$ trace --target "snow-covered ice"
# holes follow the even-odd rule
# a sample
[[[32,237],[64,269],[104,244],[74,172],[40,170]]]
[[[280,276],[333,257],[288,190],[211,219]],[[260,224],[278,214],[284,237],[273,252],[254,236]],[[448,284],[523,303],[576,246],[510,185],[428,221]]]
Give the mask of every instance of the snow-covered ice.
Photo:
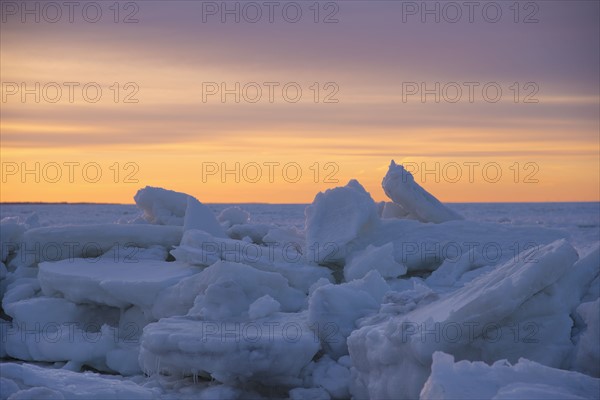
[[[428,222],[439,223],[452,220],[463,219],[461,215],[442,204],[441,202],[421,187],[414,179],[411,173],[405,169],[402,165],[398,165],[392,160],[387,174],[383,179],[382,186],[387,196],[398,206],[394,214],[401,214],[403,209],[405,213],[423,222]]]
[[[370,245],[363,251],[358,253],[355,257],[351,258],[344,267],[344,276],[347,282],[355,279],[359,279],[363,277],[372,270],[377,270],[383,278],[395,278],[403,275],[408,271],[405,265],[396,261],[394,257],[394,247],[392,241],[380,247]]]
[[[359,398],[415,398],[429,375],[432,354],[439,349],[462,358],[491,362],[505,358],[512,362],[523,357],[557,368],[564,366],[572,349],[570,332],[572,321],[569,316],[578,300],[577,287],[571,287],[567,271],[581,269],[590,281],[598,272],[598,265],[592,271],[574,266],[578,253],[562,239],[542,248],[536,260],[522,260],[510,261],[475,279],[450,294],[441,295],[440,299],[416,308],[407,313],[392,314],[381,322],[366,325],[352,333],[348,340],[350,354],[353,358],[357,380],[354,395]],[[576,296],[569,296],[574,290]]]
[[[192,375],[211,376],[221,382],[232,384],[252,381],[267,385],[298,385],[301,369],[310,362],[319,349],[319,345],[303,314],[291,314],[277,313],[270,316],[249,321],[237,320],[226,321],[200,320],[187,317],[176,317],[164,318],[145,327],[141,342],[140,363],[146,373],[166,373],[172,375]]]
[[[135,252],[135,248],[147,248],[158,245],[169,247],[180,243],[182,235],[182,228],[175,226],[143,225],[98,224],[94,225],[43,227],[27,230],[17,242],[11,242],[7,247],[16,247],[16,256],[9,261],[16,266],[30,266],[43,261],[56,261],[83,257],[90,258],[96,258],[116,248],[124,252]]]
[[[330,189],[322,193],[317,194],[312,204],[306,208],[306,242],[314,260],[318,262],[335,262],[345,259],[347,245],[359,236],[374,228],[379,222],[376,205],[370,195],[356,180],[352,180],[346,186]]]
[[[33,365],[10,363],[1,363],[0,368],[0,374],[2,378],[2,399],[6,393],[13,399],[38,399],[42,398],[53,399],[74,399],[89,400],[100,399],[145,400],[158,398],[156,391],[144,388],[137,384],[118,377],[102,375],[91,373],[77,373],[62,369],[43,368]],[[11,382],[15,384],[8,387],[7,387]],[[44,392],[47,397],[41,397]]]
[[[96,262],[91,262],[84,259],[73,259],[51,263],[47,262],[40,264],[38,277],[42,291],[47,296],[61,296],[75,303],[87,303],[105,305],[121,308],[125,308],[134,305],[146,310],[151,309],[160,291],[173,285],[200,270],[182,263],[151,260],[134,260],[137,262],[116,262],[111,259],[102,259]]]
[[[300,291],[289,286],[287,281],[282,275],[272,272],[263,271],[241,263],[218,261],[201,272],[181,280],[163,291],[155,298],[153,313],[156,318],[160,318],[168,316],[189,314],[195,317],[206,318],[210,320],[225,320],[242,316],[247,314],[251,305],[264,295],[268,295],[280,303],[282,310],[288,312],[294,312],[306,307],[306,295]]]
[[[0,290],[1,295],[0,398],[246,399],[251,398],[332,399],[471,398],[475,399],[598,398],[600,367],[600,244],[598,207],[587,205],[513,205],[511,218],[502,205],[445,205],[417,184],[408,170],[392,162],[381,185],[391,201],[377,203],[357,180],[317,194],[311,205],[208,205],[187,194],[154,187],[142,188],[135,196],[136,206],[95,206],[96,213],[81,205],[2,206],[1,215]]]
[[[190,196],[188,197],[184,220],[184,232],[193,229],[197,229],[205,231],[215,237],[225,238],[226,235],[223,229],[210,209],[205,205],[201,203],[196,199]]]
[[[174,191],[161,188],[147,186],[139,190],[134,197],[135,202],[137,206],[143,213],[140,219],[152,224],[165,225],[183,225],[186,210],[188,203],[188,199],[190,196],[184,193]],[[139,223],[139,220],[134,221]]]
[[[513,365],[504,360],[497,361],[491,365],[479,361],[471,362],[465,360],[456,362],[452,356],[441,352],[435,352],[433,356],[432,372],[420,394],[420,398],[430,400],[470,399],[474,400],[487,399],[596,399],[600,391],[600,379],[596,379],[580,373],[552,368],[523,358]]]
[[[322,341],[324,351],[337,359],[348,353],[346,340],[350,333],[356,329],[356,323],[358,319],[364,317],[377,311],[385,293],[390,289],[377,271],[372,271],[361,279],[338,285],[328,284],[321,286],[314,290],[309,299],[309,321],[316,330]]]

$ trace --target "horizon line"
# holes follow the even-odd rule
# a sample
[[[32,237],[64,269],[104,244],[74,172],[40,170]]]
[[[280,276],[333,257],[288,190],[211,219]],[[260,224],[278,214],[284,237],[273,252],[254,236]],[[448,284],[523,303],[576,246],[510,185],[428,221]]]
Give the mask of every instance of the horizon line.
[[[600,203],[600,200],[574,200],[572,201],[512,201],[508,202],[498,201],[476,202],[442,202],[442,204],[549,204],[572,203]],[[129,205],[136,206],[136,203],[120,203],[98,202],[46,202],[27,201],[23,202],[0,202],[0,206],[3,205],[122,205],[127,206]],[[309,205],[313,203],[279,203],[257,202],[201,202],[202,204],[213,205]],[[375,203],[379,203],[382,201],[375,201]]]

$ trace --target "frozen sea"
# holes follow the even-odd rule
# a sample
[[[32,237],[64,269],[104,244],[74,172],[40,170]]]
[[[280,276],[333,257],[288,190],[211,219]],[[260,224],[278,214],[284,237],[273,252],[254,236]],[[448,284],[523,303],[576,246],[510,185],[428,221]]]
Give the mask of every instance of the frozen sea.
[[[143,265],[130,264],[107,250],[104,259],[48,262],[31,269],[27,263],[10,272],[2,263],[2,312],[12,320],[1,322],[0,400],[44,398],[121,399],[263,399],[434,398],[513,399],[596,398],[600,392],[598,331],[599,284],[600,202],[571,203],[446,203],[467,221],[449,221],[448,225],[422,224],[415,221],[395,221],[395,238],[414,238],[416,243],[439,240],[498,240],[505,250],[513,243],[538,243],[545,246],[537,252],[493,267],[468,256],[469,263],[443,262],[432,275],[420,273],[428,258],[409,258],[405,266],[395,262],[393,242],[362,248],[358,257],[345,260],[344,276],[335,277],[325,262],[317,266],[290,261],[244,265],[220,260],[205,264],[194,241],[207,239],[192,228],[186,240],[176,227],[128,224],[143,215],[135,204],[0,204],[0,219],[17,219],[30,227],[72,226],[66,229],[41,230],[52,236],[69,233],[71,239],[95,238],[99,231],[75,225],[105,224],[98,241],[112,244],[113,234],[125,242],[129,234],[139,238]],[[372,199],[365,210],[344,211],[344,196],[354,196],[352,206],[359,205],[365,194],[351,185],[335,203],[320,201],[320,215],[313,209],[305,231],[305,204],[207,204],[215,215],[234,205],[250,214],[246,240],[264,224],[271,225],[268,232],[285,240],[317,234],[325,232],[323,243],[348,233],[360,219],[377,218]],[[422,332],[474,324],[484,330],[468,338],[463,330],[458,345],[452,337],[424,341]],[[242,329],[232,340],[227,322],[246,327],[275,326],[286,327],[247,337]],[[566,231],[572,246],[550,237],[563,235],[534,227]],[[487,326],[494,326],[502,340],[492,340],[483,333]],[[215,234],[208,242],[248,243]],[[161,232],[161,250],[148,250],[156,232]],[[201,205],[188,202],[186,213],[204,211]],[[290,325],[304,333],[291,340],[287,335]],[[367,239],[375,243],[391,232],[383,230]],[[75,322],[86,329],[70,331],[61,327]],[[168,249],[174,248],[176,262],[166,262]],[[425,354],[428,365],[424,366],[420,354]],[[297,229],[271,229],[273,225]],[[252,381],[235,380],[251,375]],[[533,333],[536,342],[525,342]],[[409,267],[416,273],[404,275]]]
[[[451,208],[463,215],[465,219],[484,222],[497,222],[518,226],[539,226],[564,230],[569,233],[573,244],[578,250],[584,252],[600,240],[600,202],[562,202],[560,203],[445,203]],[[130,220],[141,214],[136,205],[108,204],[35,204],[0,204],[0,219],[15,216],[25,220],[36,212],[40,226],[107,223]],[[235,204],[251,214],[251,222],[290,226],[303,229],[305,220],[304,211],[308,204],[266,204],[253,203],[249,204]],[[234,204],[209,204],[210,208],[217,214],[224,209]]]

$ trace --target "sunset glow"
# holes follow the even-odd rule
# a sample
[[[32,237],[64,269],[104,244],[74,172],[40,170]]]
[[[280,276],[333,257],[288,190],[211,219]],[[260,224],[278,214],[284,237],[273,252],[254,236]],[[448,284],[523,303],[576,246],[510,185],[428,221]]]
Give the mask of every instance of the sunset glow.
[[[542,2],[536,23],[515,23],[511,13],[495,24],[475,19],[474,23],[422,22],[418,16],[405,15],[401,2],[340,2],[334,23],[315,23],[311,13],[296,23],[263,20],[255,23],[207,14],[204,2],[138,2],[133,23],[124,23],[124,17],[136,10],[122,7],[116,24],[110,4],[101,2],[104,14],[98,23],[89,23],[76,11],[71,23],[66,13],[58,22],[34,21],[32,14],[22,23],[20,6],[35,8],[34,2],[17,2],[17,11],[3,6],[0,62],[2,87],[1,120],[2,202],[88,202],[131,203],[136,190],[150,184],[192,194],[204,202],[310,203],[317,192],[358,179],[377,201],[386,199],[380,184],[390,160],[419,167],[414,179],[445,202],[599,201],[599,42],[597,2]],[[503,94],[496,100],[494,92],[499,86]],[[331,10],[321,9],[320,21]],[[429,92],[422,98],[422,82]],[[297,87],[303,92],[296,103]],[[301,3],[308,14],[309,3]],[[231,91],[222,97],[221,88]]]

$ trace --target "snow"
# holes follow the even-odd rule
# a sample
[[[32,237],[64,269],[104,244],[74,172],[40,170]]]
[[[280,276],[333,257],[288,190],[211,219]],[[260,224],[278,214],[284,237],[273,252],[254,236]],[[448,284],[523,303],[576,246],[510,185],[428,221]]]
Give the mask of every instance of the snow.
[[[479,361],[471,362],[465,360],[456,362],[452,356],[441,352],[434,352],[433,358],[432,372],[420,394],[420,398],[429,400],[460,399],[521,399],[525,400],[534,399],[591,399],[596,398],[600,392],[600,379],[596,379],[580,373],[552,368],[543,365],[523,358],[513,365],[509,364],[506,360],[500,360],[491,365]]]
[[[393,162],[382,184],[391,201],[376,203],[358,181],[317,194],[311,205],[206,205],[190,195],[154,187],[142,188],[135,196],[136,206],[80,205],[2,206],[0,228],[2,245],[0,265],[1,321],[0,398],[159,398],[163,399],[268,398],[315,399],[412,398],[597,398],[600,355],[600,242],[598,205],[445,205],[417,184],[409,172]]]

